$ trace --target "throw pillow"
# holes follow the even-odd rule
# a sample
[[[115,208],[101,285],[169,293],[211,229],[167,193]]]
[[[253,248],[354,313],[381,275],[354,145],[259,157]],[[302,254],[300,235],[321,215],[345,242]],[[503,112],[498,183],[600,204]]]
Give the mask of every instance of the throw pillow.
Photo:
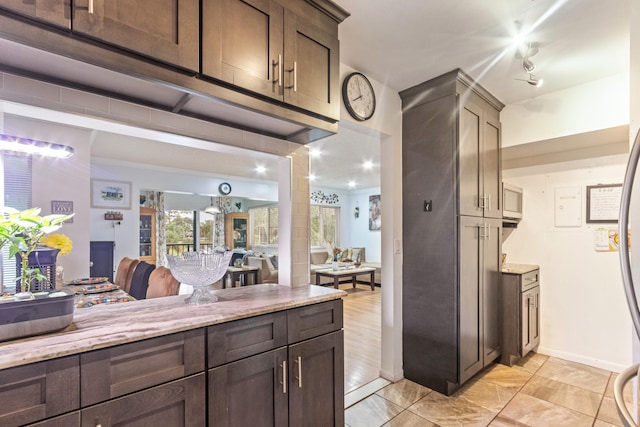
[[[352,259],[357,262],[362,262],[362,249],[360,248],[353,248],[352,251]]]
[[[278,268],[278,259],[277,255],[273,255],[270,259],[273,266],[277,271]]]

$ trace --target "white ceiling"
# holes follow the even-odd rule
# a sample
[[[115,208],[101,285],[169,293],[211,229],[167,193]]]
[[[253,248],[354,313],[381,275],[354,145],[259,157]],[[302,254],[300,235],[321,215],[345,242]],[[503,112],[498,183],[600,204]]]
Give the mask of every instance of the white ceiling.
[[[398,91],[403,90],[460,67],[506,105],[539,95],[626,72],[629,66],[629,24],[630,0],[405,0],[395,3],[384,0],[335,0],[352,14],[339,27],[342,62]],[[514,79],[528,77],[516,55],[513,39],[519,26],[527,41],[539,45],[539,52],[531,58],[538,68],[533,73],[544,80],[544,85],[538,88]]]

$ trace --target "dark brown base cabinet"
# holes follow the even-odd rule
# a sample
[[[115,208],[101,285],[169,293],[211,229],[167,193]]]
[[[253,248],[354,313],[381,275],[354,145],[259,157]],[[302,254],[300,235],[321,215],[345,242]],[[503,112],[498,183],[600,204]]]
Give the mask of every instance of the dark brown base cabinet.
[[[196,427],[209,426],[299,426],[303,425],[344,426],[344,356],[342,300],[339,299],[219,324],[22,366],[0,370],[0,424],[4,427],[28,425],[43,427],[146,426]]]
[[[285,319],[280,313],[209,327],[209,343],[214,342],[209,355],[209,362],[214,364],[237,359],[268,347],[281,347],[209,369],[209,426],[300,426],[304,425],[335,426],[344,426],[344,344],[342,326],[342,305],[339,301],[331,302],[289,311]],[[284,330],[288,331],[287,336],[281,336]]]
[[[511,366],[519,359],[538,347],[540,340],[540,298],[539,269],[535,268],[530,271],[519,273],[502,273],[502,292],[503,332],[502,340],[503,344],[503,351],[501,363]]]

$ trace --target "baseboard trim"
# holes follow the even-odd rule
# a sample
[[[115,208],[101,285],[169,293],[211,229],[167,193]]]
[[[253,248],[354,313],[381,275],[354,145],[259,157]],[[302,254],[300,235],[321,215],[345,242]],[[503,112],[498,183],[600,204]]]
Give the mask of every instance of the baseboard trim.
[[[597,359],[583,356],[578,354],[549,349],[550,348],[539,347],[537,351],[538,353],[586,365],[619,373],[629,366]],[[631,361],[629,365],[634,364]]]

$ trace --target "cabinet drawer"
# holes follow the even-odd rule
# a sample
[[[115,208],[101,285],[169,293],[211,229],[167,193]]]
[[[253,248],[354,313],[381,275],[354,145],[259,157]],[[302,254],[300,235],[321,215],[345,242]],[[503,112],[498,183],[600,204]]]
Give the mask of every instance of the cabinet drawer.
[[[58,415],[79,408],[79,365],[78,356],[71,356],[58,359],[1,370],[0,373],[0,426],[16,426],[34,422]]]
[[[40,422],[33,424],[29,424],[30,427],[80,427],[80,410],[72,413],[53,418]]]
[[[523,274],[521,278],[521,291],[523,292],[538,285],[539,277],[539,270],[536,270]]]
[[[277,312],[271,314],[215,325],[208,328],[208,367],[214,367],[286,345],[287,333],[287,327],[286,312]]]
[[[199,372],[204,371],[204,329],[198,329],[122,345],[115,347],[82,354],[80,358],[81,370],[81,401],[83,407],[147,388]]]
[[[343,325],[343,314],[342,299],[322,303],[293,309],[287,312],[287,318],[288,342],[291,344],[328,333],[342,329]]]
[[[200,427],[205,425],[206,415],[206,401],[205,376],[204,372],[197,375],[179,380],[126,396],[82,410],[81,417],[81,425],[87,427],[94,427],[99,425],[103,427],[120,426],[161,426],[184,427]]]

